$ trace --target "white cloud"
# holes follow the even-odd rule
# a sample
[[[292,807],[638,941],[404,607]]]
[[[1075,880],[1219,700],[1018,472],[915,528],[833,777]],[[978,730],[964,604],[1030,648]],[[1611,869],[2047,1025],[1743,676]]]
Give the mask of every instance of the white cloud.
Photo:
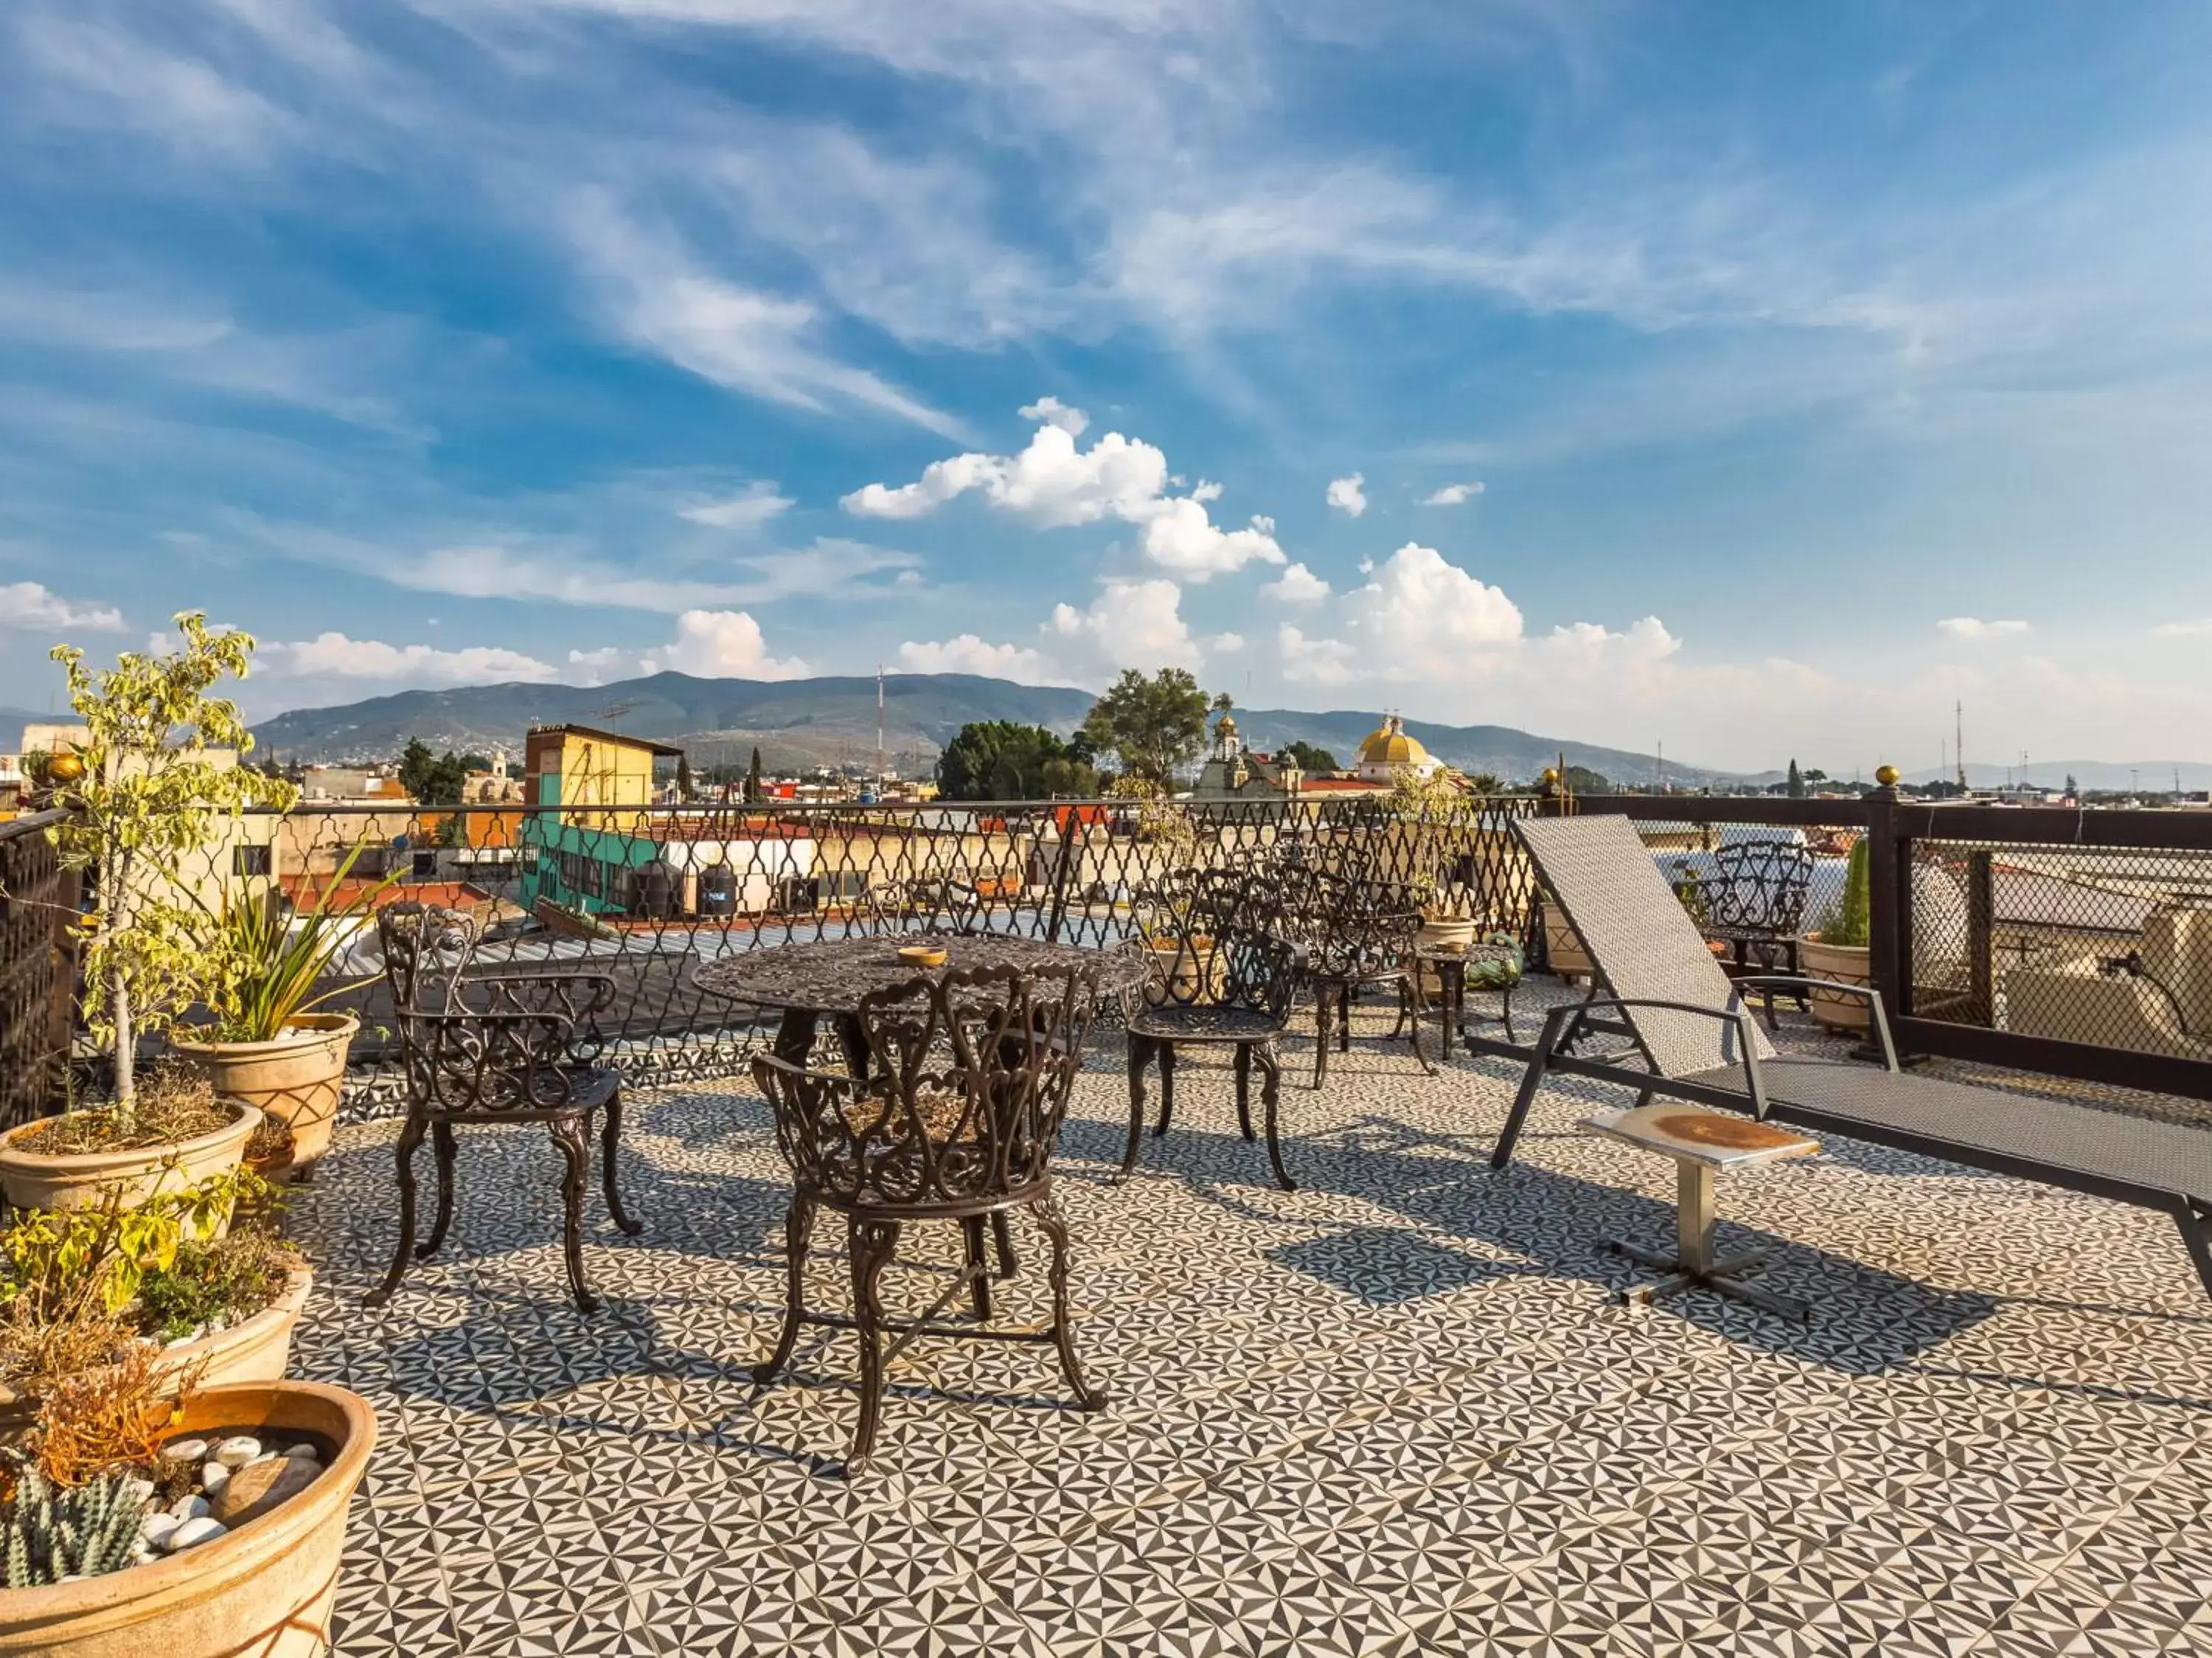
[[[717,500],[705,501],[678,509],[678,515],[685,521],[716,528],[757,528],[795,505],[795,499],[779,494],[773,481],[757,481],[734,495]]]
[[[1278,643],[1283,676],[1289,680],[1325,686],[1340,686],[1352,681],[1357,653],[1352,646],[1334,638],[1306,637],[1299,628],[1286,623],[1279,627]]]
[[[1285,557],[1273,538],[1272,521],[1255,515],[1245,529],[1226,530],[1212,522],[1206,504],[1219,496],[1219,486],[1202,481],[1188,496],[1168,496],[1169,473],[1164,453],[1152,444],[1108,431],[1087,450],[1079,448],[1074,433],[1061,424],[1039,425],[1025,448],[1013,456],[971,452],[931,463],[915,482],[894,487],[873,482],[842,497],[843,508],[856,515],[899,519],[917,518],[968,492],[980,492],[993,507],[1043,527],[1062,527],[1115,519],[1139,527],[1140,551],[1151,563],[1188,581],[1201,582],[1255,562],[1281,564]]]
[[[1361,647],[1363,661],[1377,679],[1449,681],[1479,667],[1484,653],[1518,644],[1522,636],[1522,614],[1504,592],[1445,560],[1437,550],[1408,541],[1376,568],[1366,584],[1346,594],[1341,607],[1347,631]]]
[[[1079,436],[1090,425],[1089,417],[1083,410],[1066,405],[1054,396],[1046,394],[1033,404],[1023,406],[1017,411],[1023,418],[1058,428],[1074,436]]]
[[[1218,653],[1231,654],[1243,651],[1246,643],[1242,635],[1231,631],[1217,634],[1208,643],[1208,648]]]
[[[520,652],[499,647],[474,647],[447,650],[422,644],[395,645],[378,640],[356,639],[332,630],[305,641],[263,643],[256,661],[272,673],[295,677],[373,680],[405,686],[452,686],[554,680],[559,673],[552,665]]]
[[[1600,625],[1584,622],[1558,625],[1542,643],[1543,649],[1554,663],[1594,669],[1611,663],[1656,661],[1675,655],[1683,643],[1655,616],[1647,616],[1620,632],[1611,631]]]
[[[989,643],[973,633],[965,633],[942,642],[906,642],[898,646],[898,661],[909,671],[926,674],[970,674],[1030,684],[1058,683],[1047,668],[1042,655],[1036,649],[1008,643]]]
[[[104,631],[119,631],[125,625],[120,612],[115,607],[90,601],[70,600],[52,592],[40,583],[27,581],[0,585],[0,627],[21,630],[76,629]]]
[[[2212,635],[2212,617],[2173,621],[2154,626],[2151,631],[2154,637],[2179,637]]]
[[[1935,625],[1939,632],[1954,638],[1968,639],[2021,634],[2029,631],[2029,624],[2024,620],[2012,619],[1987,620],[1969,617],[1958,617],[1941,619]]]
[[[1048,639],[1072,653],[1076,660],[1112,670],[1137,667],[1148,672],[1161,666],[1199,667],[1201,655],[1179,610],[1181,590],[1175,582],[1156,578],[1140,581],[1107,580],[1098,597],[1083,611],[1064,603],[1056,606],[1044,630]]]
[[[586,686],[601,684],[621,676],[629,671],[632,654],[618,647],[604,647],[588,650],[570,649],[566,658],[577,678]]]
[[[1290,565],[1277,580],[1262,585],[1260,590],[1262,594],[1288,604],[1303,605],[1320,604],[1332,593],[1330,583],[1313,573],[1301,562]]]
[[[1448,484],[1441,486],[1422,499],[1421,504],[1427,506],[1455,506],[1463,503],[1472,497],[1484,493],[1486,486],[1480,480]]]
[[[1363,515],[1368,504],[1364,491],[1364,474],[1356,472],[1347,476],[1333,479],[1328,485],[1325,494],[1326,504],[1356,518]]]
[[[670,670],[702,677],[729,677],[769,680],[804,677],[811,671],[799,659],[775,659],[769,655],[761,628],[750,614],[742,611],[692,609],[678,616],[675,638],[667,647],[641,659],[641,671],[647,674]]]

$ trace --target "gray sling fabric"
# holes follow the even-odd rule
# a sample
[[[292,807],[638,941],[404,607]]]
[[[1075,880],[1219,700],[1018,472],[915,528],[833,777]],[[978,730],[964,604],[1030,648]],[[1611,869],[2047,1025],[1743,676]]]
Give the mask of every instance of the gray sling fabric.
[[[1762,1064],[1762,1077],[1776,1117],[1788,1119],[1805,1113],[1843,1125],[1861,1125],[1911,1134],[1933,1156],[1950,1151],[1954,1160],[1973,1164],[1984,1154],[2212,1202],[2212,1137],[2201,1128],[2154,1121],[2052,1100],[2033,1099],[1923,1075],[1814,1059],[1780,1058]],[[1706,1074],[1677,1079],[1729,1089],[1742,1088],[1742,1070],[1717,1068]]]
[[[1526,820],[1516,826],[1544,881],[1615,996],[1726,1009],[1732,997],[1730,982],[1627,818],[1609,814],[1576,818]],[[1740,1025],[1690,1014],[1649,1008],[1629,1008],[1620,1015],[1642,1042],[1659,1074],[1674,1078],[1741,1062]],[[1772,1048],[1754,1027],[1751,1038],[1760,1058],[1771,1056]]]

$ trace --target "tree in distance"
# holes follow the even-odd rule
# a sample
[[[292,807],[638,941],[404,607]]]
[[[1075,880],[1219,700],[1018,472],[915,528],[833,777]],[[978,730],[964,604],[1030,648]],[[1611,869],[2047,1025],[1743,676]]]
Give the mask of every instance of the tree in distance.
[[[1165,667],[1149,679],[1138,669],[1125,670],[1117,682],[1093,704],[1082,729],[1097,753],[1116,754],[1124,771],[1164,789],[1171,787],[1176,771],[1204,752],[1208,710],[1216,705],[1186,669]]]

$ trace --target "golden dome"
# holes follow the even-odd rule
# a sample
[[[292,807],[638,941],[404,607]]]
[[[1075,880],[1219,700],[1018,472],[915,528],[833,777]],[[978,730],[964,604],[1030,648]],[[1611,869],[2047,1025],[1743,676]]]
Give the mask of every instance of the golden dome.
[[[1217,724],[1217,730],[1233,732],[1239,728],[1231,713],[1224,711]]]
[[[1362,765],[1396,766],[1402,765],[1422,766],[1431,763],[1431,756],[1419,740],[1404,732],[1401,717],[1394,715],[1388,717],[1383,725],[1362,742],[1358,755]]]

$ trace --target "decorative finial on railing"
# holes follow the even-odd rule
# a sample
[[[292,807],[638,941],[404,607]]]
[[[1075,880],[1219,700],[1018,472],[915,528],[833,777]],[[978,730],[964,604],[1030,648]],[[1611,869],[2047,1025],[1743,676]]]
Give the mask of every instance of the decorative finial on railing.
[[[1900,779],[1900,773],[1895,766],[1885,764],[1878,767],[1875,774],[1876,783],[1884,789],[1893,788]]]

